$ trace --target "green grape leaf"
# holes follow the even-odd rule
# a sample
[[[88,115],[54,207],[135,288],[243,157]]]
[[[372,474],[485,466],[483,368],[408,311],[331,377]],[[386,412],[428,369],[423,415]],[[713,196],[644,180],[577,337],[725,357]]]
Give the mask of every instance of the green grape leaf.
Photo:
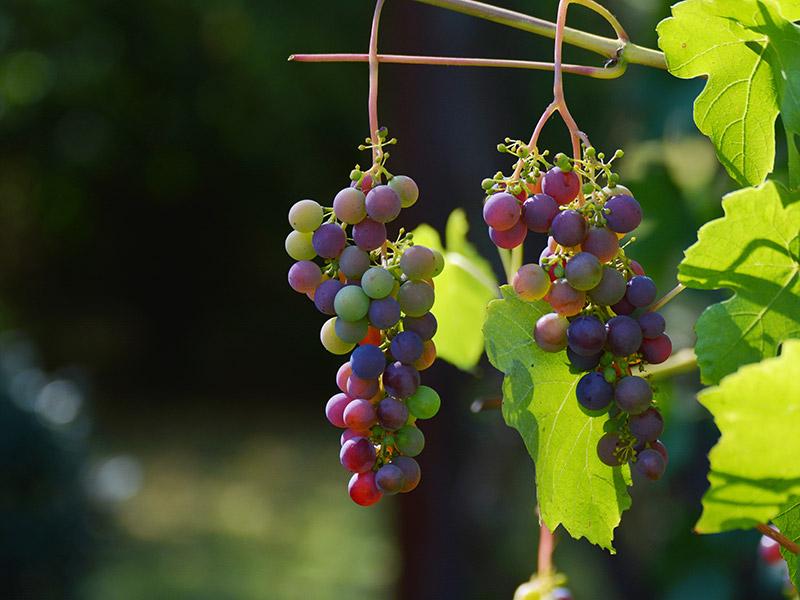
[[[665,53],[669,71],[679,78],[709,77],[707,83],[695,102],[694,117],[697,127],[713,141],[719,158],[731,176],[743,185],[754,185],[762,182],[772,170],[775,156],[775,121],[780,110],[788,128],[795,132],[800,131],[800,85],[797,75],[800,70],[800,28],[789,21],[800,16],[796,4],[787,0],[686,0],[672,6],[672,16],[658,25],[659,45]]]
[[[800,542],[800,501],[796,500],[789,503],[779,515],[773,519],[773,522],[785,536],[795,542]],[[795,587],[800,590],[800,557],[787,549],[782,547],[781,552],[788,565],[790,577]]]
[[[786,503],[800,495],[800,424],[800,340],[786,340],[780,356],[742,367],[735,373],[724,378],[718,386],[708,388],[698,393],[698,399],[713,415],[721,437],[710,453],[709,488],[703,498],[703,512],[696,526],[698,532],[711,533],[740,528],[749,528],[775,518]]]
[[[457,209],[448,217],[445,233],[447,248],[443,248],[439,234],[434,228],[424,223],[412,231],[415,243],[440,251],[445,259],[445,270],[434,280],[436,296],[432,311],[438,320],[438,330],[434,340],[437,348],[437,356],[464,370],[469,370],[475,367],[483,352],[484,345],[482,331],[474,324],[483,322],[487,303],[498,296],[498,284],[489,262],[481,256],[467,240],[468,224],[463,210]]]
[[[596,452],[597,443],[604,433],[607,416],[590,417],[581,410],[575,396],[575,387],[582,374],[571,374],[564,353],[547,353],[540,350],[533,340],[534,326],[539,317],[552,311],[543,301],[532,303],[518,299],[511,286],[502,286],[503,299],[490,302],[484,327],[487,354],[492,364],[505,374],[503,385],[503,415],[507,424],[519,432],[535,464],[538,502],[542,520],[552,531],[560,524],[575,538],[586,537],[589,541],[613,552],[613,533],[621,518],[621,513],[632,505],[627,489],[631,482],[629,466],[612,468],[601,463]]]
[[[698,241],[687,250],[679,268],[679,279],[685,286],[701,289],[729,289],[736,293],[732,297],[705,310],[696,323],[697,342],[696,350],[703,383],[714,384],[743,365],[775,355],[779,343],[786,338],[800,337],[800,210],[800,192],[789,192],[779,183],[769,181],[761,186],[739,190],[726,196],[721,202],[726,216],[706,223],[698,232]]]

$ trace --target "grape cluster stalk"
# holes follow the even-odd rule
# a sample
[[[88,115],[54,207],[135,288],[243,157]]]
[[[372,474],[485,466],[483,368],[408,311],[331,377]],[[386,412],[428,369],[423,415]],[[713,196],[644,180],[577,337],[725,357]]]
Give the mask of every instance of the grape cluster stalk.
[[[625,247],[636,238],[624,239],[641,224],[643,210],[629,189],[620,184],[618,175],[612,171],[612,162],[623,155],[618,150],[610,160],[590,146],[585,147],[582,158],[575,159],[559,153],[551,164],[546,153],[540,154],[525,143],[508,139],[497,149],[517,157],[517,171],[509,178],[500,172],[482,182],[486,195],[482,212],[492,240],[500,248],[510,250],[522,245],[529,231],[550,235],[537,263],[524,264],[516,271],[511,282],[518,297],[527,301],[545,300],[553,310],[538,319],[533,332],[534,341],[544,352],[565,352],[572,371],[584,373],[576,385],[576,398],[583,411],[592,416],[609,415],[609,423],[597,446],[597,455],[604,464],[616,467],[628,461],[646,479],[657,480],[663,475],[668,461],[667,448],[658,440],[663,431],[663,417],[653,402],[653,392],[644,366],[665,362],[672,352],[671,340],[665,332],[664,316],[649,309],[656,299],[656,286],[639,263],[628,256]]]
[[[351,185],[337,192],[330,208],[311,200],[301,200],[291,207],[288,220],[293,229],[286,239],[286,251],[295,261],[287,277],[293,290],[308,296],[321,313],[330,317],[321,327],[321,344],[332,354],[350,356],[335,375],[339,392],[330,398],[324,410],[330,424],[342,429],[340,462],[352,475],[347,489],[352,500],[363,507],[376,503],[382,496],[412,491],[420,483],[421,471],[415,457],[421,453],[426,441],[417,421],[433,418],[440,408],[441,398],[433,388],[421,385],[420,372],[432,366],[437,355],[433,339],[438,323],[430,311],[434,303],[434,278],[444,270],[444,258],[438,251],[414,244],[412,235],[401,230],[393,241],[387,237],[387,226],[405,209],[418,202],[419,188],[409,176],[388,174],[383,164],[388,154],[380,153],[381,162],[365,173],[357,167],[350,173]],[[388,144],[385,131],[381,129],[380,144]]]

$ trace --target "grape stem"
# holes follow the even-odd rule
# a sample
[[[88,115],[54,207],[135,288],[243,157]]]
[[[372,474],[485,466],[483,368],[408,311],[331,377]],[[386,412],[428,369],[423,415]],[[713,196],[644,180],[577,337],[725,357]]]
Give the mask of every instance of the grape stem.
[[[540,532],[538,554],[537,574],[546,576],[550,575],[553,569],[553,565],[552,556],[555,544],[555,538],[554,533],[550,531],[543,521],[540,524]]]
[[[378,44],[378,32],[381,13],[385,0],[377,0],[376,3],[371,26],[368,61],[369,65],[369,84],[368,111],[370,131],[370,138],[372,143],[373,169],[381,163],[383,151],[378,134],[379,127],[378,112],[378,90],[379,64],[377,48]]]
[[[796,555],[800,553],[800,546],[796,543],[788,538],[780,532],[772,528],[765,524],[758,524],[755,528],[761,533],[772,539],[778,543],[784,548]]]
[[[654,312],[659,310],[668,303],[672,300],[683,291],[686,287],[683,283],[678,283],[675,287],[666,294],[649,308],[647,312]]]

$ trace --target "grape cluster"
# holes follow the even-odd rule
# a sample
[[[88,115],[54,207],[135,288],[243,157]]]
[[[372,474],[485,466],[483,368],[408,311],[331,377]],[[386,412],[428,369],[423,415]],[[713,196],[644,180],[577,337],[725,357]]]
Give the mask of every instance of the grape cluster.
[[[610,170],[612,161],[623,155],[619,150],[609,162],[592,148],[586,148],[582,159],[573,160],[560,153],[552,165],[518,141],[500,147],[518,157],[521,168],[516,177],[506,178],[500,173],[482,184],[487,193],[483,213],[491,238],[500,248],[511,249],[523,243],[528,231],[550,234],[538,264],[524,264],[511,281],[518,297],[528,301],[544,299],[554,310],[538,319],[533,333],[536,344],[545,352],[565,351],[572,370],[585,373],[578,382],[575,395],[583,410],[594,416],[607,413],[611,416],[606,432],[596,447],[600,460],[611,467],[630,461],[638,472],[652,480],[659,479],[667,466],[667,450],[658,439],[663,430],[663,418],[653,402],[652,387],[643,375],[644,365],[663,363],[671,354],[672,344],[665,332],[665,319],[658,313],[647,309],[656,300],[657,288],[638,262],[628,257],[620,241],[640,224],[643,211],[629,190],[618,183],[618,175]]]
[[[420,468],[414,457],[421,453],[426,440],[415,421],[432,418],[440,409],[440,396],[431,388],[420,384],[420,372],[432,366],[437,353],[433,340],[438,324],[430,310],[434,302],[433,278],[444,270],[444,257],[437,251],[413,244],[412,235],[401,230],[395,241],[387,239],[386,224],[394,221],[402,210],[416,203],[419,193],[416,183],[406,175],[390,176],[381,163],[372,173],[363,173],[358,167],[351,172],[351,185],[337,193],[329,209],[312,200],[302,200],[291,207],[288,218],[293,230],[286,239],[286,251],[296,261],[287,275],[292,289],[309,297],[320,312],[331,317],[323,324],[320,335],[323,346],[333,354],[350,356],[337,372],[336,381],[340,391],[328,400],[325,410],[329,423],[344,430],[341,436],[340,462],[352,474],[348,488],[351,499],[364,507],[375,503],[383,496],[414,490],[420,480]],[[388,184],[379,183],[382,175],[388,176]]]

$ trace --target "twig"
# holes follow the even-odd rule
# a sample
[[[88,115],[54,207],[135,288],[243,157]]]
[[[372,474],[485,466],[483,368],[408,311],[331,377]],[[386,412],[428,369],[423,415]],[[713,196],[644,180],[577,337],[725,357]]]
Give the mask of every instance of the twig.
[[[379,64],[377,56],[378,32],[381,12],[384,4],[384,0],[377,0],[375,7],[371,28],[369,47],[369,91],[368,108],[370,132],[370,138],[372,142],[373,161],[373,165],[379,164],[382,152],[378,135],[379,126],[377,105],[378,95],[378,86]]]
[[[650,375],[652,381],[663,380],[678,375],[690,372],[697,368],[697,358],[693,348],[685,348],[675,353],[671,357],[661,364],[648,366],[647,371]]]
[[[672,300],[686,288],[685,284],[679,283],[671,290],[666,294],[648,309],[649,312],[654,312],[660,309]]]
[[[800,547],[798,544],[791,540],[781,533],[765,524],[758,524],[755,528],[764,535],[769,537],[794,554],[800,554]]]

